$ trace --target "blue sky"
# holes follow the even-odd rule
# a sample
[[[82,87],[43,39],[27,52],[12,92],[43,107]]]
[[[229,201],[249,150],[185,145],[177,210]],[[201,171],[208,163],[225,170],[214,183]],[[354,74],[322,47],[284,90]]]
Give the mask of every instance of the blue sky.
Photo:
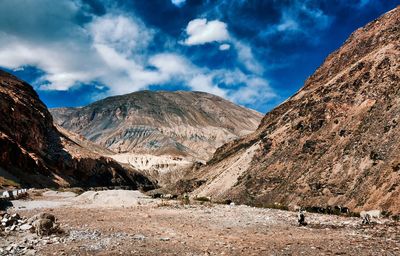
[[[218,1],[206,0],[60,0],[1,0],[0,5],[0,67],[14,74],[32,84],[48,107],[81,106],[108,96],[128,93],[139,90],[192,90],[209,92],[265,113],[295,93],[330,53],[339,47],[353,31],[397,6],[400,1],[357,0],[353,1],[341,0],[263,0],[222,0]]]

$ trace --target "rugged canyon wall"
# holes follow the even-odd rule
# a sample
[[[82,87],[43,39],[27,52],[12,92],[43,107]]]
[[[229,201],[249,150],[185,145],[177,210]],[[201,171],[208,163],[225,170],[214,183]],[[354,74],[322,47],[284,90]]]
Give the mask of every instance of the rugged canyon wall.
[[[0,70],[0,182],[3,186],[7,185],[35,187],[84,186],[82,187],[124,185],[136,188],[150,189],[154,187],[153,183],[145,176],[129,167],[124,166],[109,158],[103,156],[104,150],[81,138],[53,125],[53,119],[50,113],[31,86],[8,73]]]
[[[220,201],[228,199],[243,203],[268,206],[277,203],[285,205],[321,206],[334,205],[347,206],[353,210],[368,209],[379,209],[400,213],[400,8],[398,7],[363,27],[356,30],[338,50],[329,55],[323,63],[296,94],[266,115],[255,133],[226,144],[219,148],[206,166],[187,176],[181,183],[203,184],[192,192],[196,196],[212,196],[213,200]]]

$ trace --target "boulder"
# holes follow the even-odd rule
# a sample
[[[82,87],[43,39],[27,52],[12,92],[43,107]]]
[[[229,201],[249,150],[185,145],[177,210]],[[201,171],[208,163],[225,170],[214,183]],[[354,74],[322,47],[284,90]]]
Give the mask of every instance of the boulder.
[[[20,230],[25,231],[34,229],[33,228],[33,226],[29,224],[24,224],[20,226]]]

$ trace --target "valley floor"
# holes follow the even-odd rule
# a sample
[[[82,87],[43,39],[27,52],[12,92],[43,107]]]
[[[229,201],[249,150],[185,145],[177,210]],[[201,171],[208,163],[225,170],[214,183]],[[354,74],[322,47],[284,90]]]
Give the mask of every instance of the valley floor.
[[[400,224],[387,220],[377,220],[376,225],[362,226],[360,219],[307,213],[306,220],[310,225],[300,228],[296,222],[296,213],[272,209],[262,209],[242,206],[215,205],[210,203],[185,205],[178,201],[162,201],[139,196],[132,198],[133,203],[116,206],[117,201],[112,203],[112,207],[104,208],[89,200],[78,203],[70,198],[56,197],[35,199],[54,208],[40,209],[35,206],[34,201],[15,202],[16,207],[10,210],[24,216],[30,216],[43,211],[50,212],[56,216],[62,227],[68,234],[60,242],[43,244],[35,248],[38,255],[400,255]],[[27,234],[15,232],[0,238],[0,248],[27,238]],[[101,194],[90,197],[99,201]],[[108,206],[109,201],[103,199],[104,206]],[[29,234],[31,240],[37,235]]]

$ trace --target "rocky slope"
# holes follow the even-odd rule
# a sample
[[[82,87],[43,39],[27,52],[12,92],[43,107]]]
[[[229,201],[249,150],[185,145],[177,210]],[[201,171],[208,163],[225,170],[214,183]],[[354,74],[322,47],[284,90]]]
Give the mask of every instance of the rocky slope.
[[[400,19],[400,6],[376,20],[357,30],[351,35],[341,48],[329,55],[323,64],[305,83],[304,87],[292,97],[265,116],[256,132],[244,138],[226,144],[219,148],[206,167],[187,177],[186,184],[203,184],[192,193],[197,196],[213,196],[213,200],[233,200],[244,203],[267,206],[273,204],[315,206],[339,205],[346,206],[353,210],[368,209],[379,209],[400,213]]]
[[[107,98],[81,108],[59,108],[50,110],[56,122],[61,126],[66,129],[82,135],[91,141],[104,147],[114,152],[112,157],[121,162],[130,164],[138,169],[149,171],[154,175],[175,171],[189,166],[195,161],[206,161],[211,157],[217,147],[228,141],[253,132],[258,125],[262,117],[260,113],[236,105],[219,97],[206,93],[180,91],[176,92],[158,91],[142,91],[124,95]]]
[[[42,187],[75,186],[98,186],[125,185],[135,187],[152,188],[153,184],[148,178],[130,168],[122,165],[111,159],[102,156],[106,151],[76,135],[54,126],[51,114],[30,85],[7,73],[0,70],[0,167],[1,185],[16,185]]]

